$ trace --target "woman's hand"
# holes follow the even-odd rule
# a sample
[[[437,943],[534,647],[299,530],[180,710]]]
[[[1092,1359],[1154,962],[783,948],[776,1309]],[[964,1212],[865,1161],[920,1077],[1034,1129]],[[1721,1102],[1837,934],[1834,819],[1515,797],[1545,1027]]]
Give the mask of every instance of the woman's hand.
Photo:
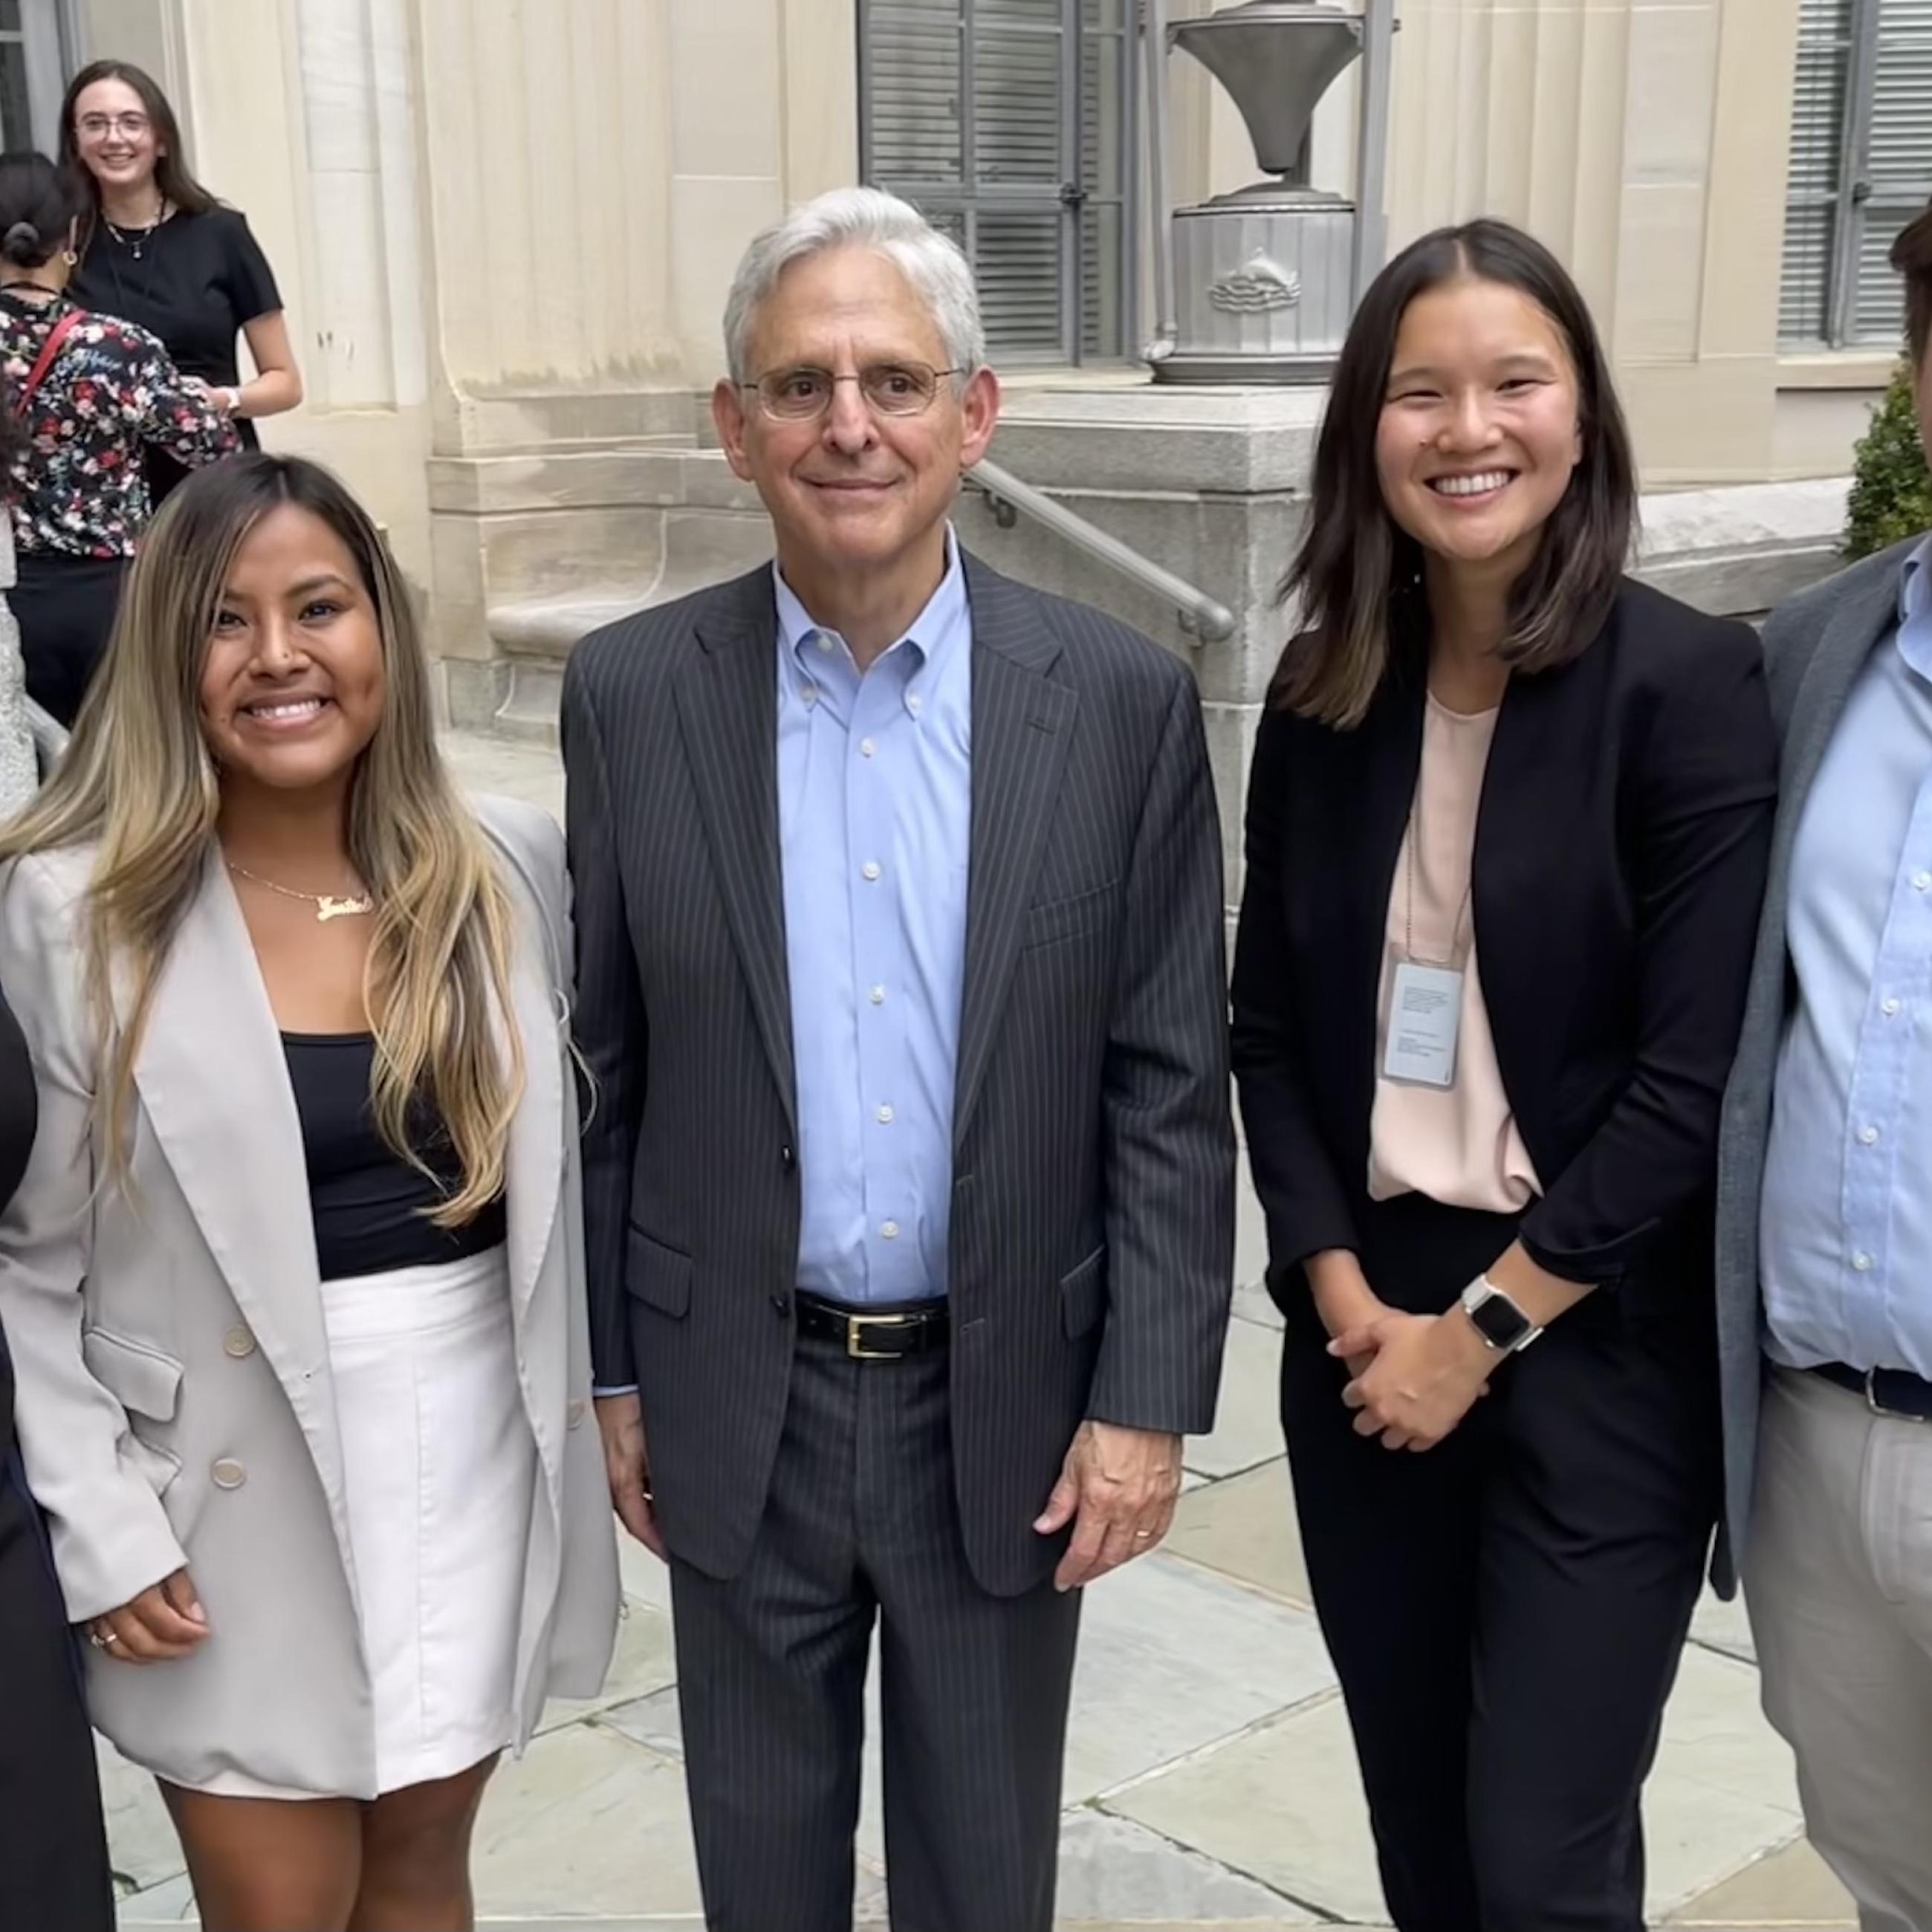
[[[1330,1338],[1368,1330],[1391,1312],[1370,1287],[1356,1255],[1348,1250],[1331,1250],[1312,1255],[1303,1264],[1318,1316]],[[1372,1344],[1358,1352],[1346,1352],[1342,1357],[1352,1378],[1359,1378],[1374,1358],[1375,1350]]]
[[[1357,1434],[1381,1437],[1384,1448],[1420,1451],[1433,1448],[1453,1431],[1486,1390],[1497,1357],[1459,1308],[1443,1316],[1418,1316],[1388,1311],[1377,1320],[1336,1336],[1329,1352],[1353,1364],[1365,1354],[1372,1358],[1365,1369],[1358,1370],[1342,1394],[1345,1404],[1359,1412],[1354,1425]]]
[[[146,1664],[188,1656],[208,1636],[208,1623],[185,1568],[137,1595],[128,1604],[91,1620],[87,1628],[90,1643],[107,1655],[124,1662]]]

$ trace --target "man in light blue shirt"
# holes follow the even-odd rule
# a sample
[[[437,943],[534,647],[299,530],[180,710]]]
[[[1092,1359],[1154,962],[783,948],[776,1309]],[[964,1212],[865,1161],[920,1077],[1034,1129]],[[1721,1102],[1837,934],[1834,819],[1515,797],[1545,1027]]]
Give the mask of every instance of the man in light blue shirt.
[[[999,403],[968,263],[914,208],[874,190],[847,189],[807,203],[752,242],[727,304],[730,374],[712,398],[721,446],[771,514],[776,563],[610,626],[572,654],[561,707],[578,957],[578,1034],[596,1087],[583,1155],[586,1262],[598,1424],[614,1507],[628,1531],[670,1564],[687,1777],[706,1924],[722,1932],[850,1932],[867,1660],[878,1640],[891,1910],[908,1932],[1050,1932],[1066,1722],[1082,1589],[1162,1543],[1178,1490],[1182,1435],[1210,1426],[1232,1288],[1234,1178],[1219,830],[1196,689],[1183,662],[1104,615],[1007,580],[962,550],[948,523],[962,474],[987,448]]]
[[[1866,1932],[1919,1932],[1932,1924],[1932,534],[1863,562],[1774,616],[1765,638],[1774,710],[1784,734],[1783,789],[1771,886],[1743,1043],[1727,1102],[1719,1210],[1720,1309],[1730,1343],[1760,1289],[1766,1369],[1754,1476],[1743,1422],[1756,1392],[1732,1347],[1726,1351],[1732,1509],[1769,1716],[1794,1747],[1810,1838],[1857,1899]],[[1904,274],[1921,425],[1932,442],[1932,211],[1900,236],[1892,260]]]

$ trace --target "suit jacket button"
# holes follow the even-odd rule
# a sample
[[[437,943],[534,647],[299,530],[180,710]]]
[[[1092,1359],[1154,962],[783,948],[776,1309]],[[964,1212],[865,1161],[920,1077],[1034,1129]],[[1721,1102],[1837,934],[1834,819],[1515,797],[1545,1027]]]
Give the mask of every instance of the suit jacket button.
[[[775,1312],[782,1317],[789,1316],[791,1309],[791,1299],[788,1294],[781,1292],[774,1294],[770,1298]]]
[[[256,1341],[250,1328],[244,1324],[238,1324],[226,1331],[224,1340],[224,1352],[230,1357],[238,1360],[248,1358],[256,1350]]]
[[[586,1408],[585,1401],[580,1398],[573,1400],[568,1404],[566,1412],[566,1425],[568,1429],[574,1430],[580,1427],[584,1420]]]
[[[789,1144],[782,1148],[782,1164],[788,1172],[796,1166],[796,1156],[794,1150]]]
[[[238,1490],[247,1481],[247,1473],[244,1465],[238,1460],[231,1458],[222,1458],[214,1462],[211,1472],[212,1479],[216,1487],[226,1490]]]

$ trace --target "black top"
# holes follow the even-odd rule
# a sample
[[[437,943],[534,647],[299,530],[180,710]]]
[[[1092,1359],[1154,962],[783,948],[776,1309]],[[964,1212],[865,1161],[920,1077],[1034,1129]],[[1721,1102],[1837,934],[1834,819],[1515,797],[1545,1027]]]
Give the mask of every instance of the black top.
[[[442,1263],[484,1252],[505,1239],[506,1214],[500,1198],[468,1224],[453,1231],[436,1227],[427,1215],[462,1185],[461,1168],[432,1113],[425,1106],[410,1123],[412,1142],[436,1176],[434,1180],[391,1150],[376,1130],[370,1101],[375,1042],[370,1034],[285,1034],[283,1042],[303,1136],[320,1276],[325,1281]]]
[[[241,212],[220,205],[198,214],[178,212],[148,233],[118,242],[104,220],[96,218],[69,291],[84,308],[135,322],[160,339],[181,372],[219,388],[238,386],[238,335],[245,324],[284,308],[272,271]],[[186,472],[170,459],[156,453],[147,462],[150,486],[157,503]],[[245,447],[259,446],[253,424],[243,418],[235,424]]]
[[[1503,698],[1485,778],[1472,862],[1472,916],[1498,1063],[1511,1108],[1546,1193],[1522,1215],[1518,1234],[1538,1263],[1564,1279],[1610,1286],[1640,1262],[1660,1292],[1709,1293],[1709,1245],[1688,1238],[1714,1184],[1720,1101],[1738,1040],[1768,863],[1778,761],[1760,644],[1754,634],[1627,580],[1602,632],[1583,654],[1558,670],[1513,678]],[[1256,1185],[1269,1227],[1270,1288],[1283,1304],[1306,1304],[1295,1265],[1322,1249],[1366,1250],[1378,1212],[1366,1196],[1378,985],[1390,886],[1418,776],[1427,680],[1414,662],[1389,677],[1360,728],[1345,732],[1274,709],[1262,717],[1254,756],[1246,818],[1247,874],[1233,980],[1233,1054]],[[1667,1230],[1702,1279],[1688,1282],[1654,1238]]]

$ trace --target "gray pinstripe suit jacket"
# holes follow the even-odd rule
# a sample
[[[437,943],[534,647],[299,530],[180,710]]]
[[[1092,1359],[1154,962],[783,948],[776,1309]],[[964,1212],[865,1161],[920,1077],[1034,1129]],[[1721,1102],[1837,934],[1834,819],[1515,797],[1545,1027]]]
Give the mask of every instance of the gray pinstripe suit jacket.
[[[1185,1432],[1211,1426],[1232,1276],[1234,1147],[1228,1099],[1220,838],[1198,700],[1185,668],[1137,634],[1094,611],[1020,586],[966,559],[974,630],[971,838],[967,965],[957,1071],[950,1259],[953,1448],[968,1558],[984,1588],[1012,1594],[1036,1584],[1058,1553],[1030,1529],[1082,1418]],[[770,572],[764,569],[593,634],[571,658],[562,708],[579,957],[578,1034],[597,1088],[584,1160],[595,1356],[599,1383],[640,1383],[659,1520],[675,1553],[710,1575],[732,1576],[747,1559],[760,1519],[788,1400],[800,1214],[792,1041],[813,1016],[792,1011],[785,956],[776,794],[776,620]]]

